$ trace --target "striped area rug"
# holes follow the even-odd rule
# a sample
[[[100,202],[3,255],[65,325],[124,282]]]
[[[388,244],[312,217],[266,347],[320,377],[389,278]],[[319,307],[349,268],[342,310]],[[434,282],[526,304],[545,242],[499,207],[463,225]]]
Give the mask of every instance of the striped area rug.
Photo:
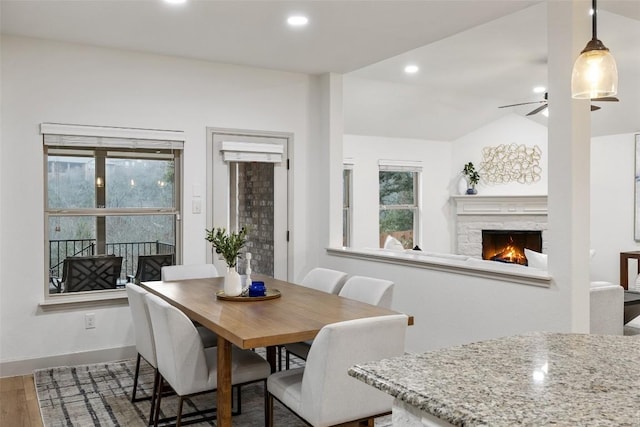
[[[130,399],[135,369],[135,359],[111,363],[52,368],[34,371],[34,378],[44,425],[48,427],[70,426],[146,426],[150,408],[150,400],[132,403]],[[242,414],[233,417],[233,424],[241,426],[264,426],[264,393],[262,383],[245,385],[242,389]],[[215,407],[215,394],[211,392],[185,400],[184,413]],[[274,422],[276,426],[305,426],[304,423],[275,401]],[[153,369],[143,361],[141,367],[138,392],[137,397],[149,396],[153,383]],[[175,416],[177,407],[177,398],[173,395],[162,398],[161,417]],[[191,424],[197,426],[216,426],[215,420]]]
[[[45,369],[34,371],[34,378],[44,426],[48,427],[123,426],[146,427],[150,406],[149,400],[132,403],[130,399],[135,369],[135,359],[109,363]],[[264,391],[261,383],[242,386],[242,414],[233,417],[233,426],[264,426]],[[306,425],[278,402],[274,401],[274,426],[301,427]],[[183,413],[215,407],[215,393],[207,393],[185,401]],[[153,383],[153,369],[143,361],[141,365],[138,391],[137,397],[149,396]],[[177,407],[177,399],[174,395],[162,398],[161,417],[175,416]],[[376,418],[376,427],[391,426],[391,416]],[[191,424],[197,426],[216,426],[215,420]],[[292,359],[292,367],[302,366],[303,362]]]

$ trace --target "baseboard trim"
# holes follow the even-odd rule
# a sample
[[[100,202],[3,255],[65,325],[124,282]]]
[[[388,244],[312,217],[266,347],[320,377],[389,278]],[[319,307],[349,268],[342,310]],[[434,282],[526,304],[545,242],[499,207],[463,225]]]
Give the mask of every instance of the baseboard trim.
[[[126,346],[124,347],[112,348],[88,351],[36,358],[18,360],[6,362],[0,362],[0,377],[7,377],[31,374],[34,370],[61,366],[72,366],[96,363],[111,362],[135,357],[137,353],[135,346]]]

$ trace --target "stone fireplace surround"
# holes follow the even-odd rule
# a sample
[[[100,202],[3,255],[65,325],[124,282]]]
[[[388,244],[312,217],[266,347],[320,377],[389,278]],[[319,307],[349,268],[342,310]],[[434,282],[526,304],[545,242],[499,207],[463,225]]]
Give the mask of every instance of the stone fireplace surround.
[[[482,258],[482,230],[534,230],[542,232],[542,251],[545,252],[548,244],[547,196],[501,196],[463,195],[461,196],[451,196],[454,201],[455,227],[455,253],[478,258]]]

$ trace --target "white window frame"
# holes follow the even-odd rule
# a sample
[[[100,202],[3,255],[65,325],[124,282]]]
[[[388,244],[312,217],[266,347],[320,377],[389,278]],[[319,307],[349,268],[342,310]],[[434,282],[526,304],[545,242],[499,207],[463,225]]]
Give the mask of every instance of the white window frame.
[[[413,182],[414,204],[392,205],[379,205],[379,212],[391,210],[413,210],[413,245],[422,247],[421,229],[422,221],[422,202],[421,197],[422,161],[396,160],[381,159],[379,161],[378,180],[380,172],[409,172],[413,173]],[[380,221],[378,218],[378,234],[380,231]]]
[[[343,222],[346,217],[346,221],[343,225],[343,247],[350,247],[352,242],[353,224],[353,177],[354,163],[352,159],[345,159],[343,162],[343,209]]]
[[[184,147],[184,132],[180,131],[143,129],[42,123],[40,129],[43,139],[44,187],[44,239],[43,243],[45,260],[43,268],[44,300],[41,306],[52,306],[63,304],[83,303],[89,301],[113,300],[126,298],[126,292],[123,288],[112,290],[98,290],[86,292],[49,294],[49,218],[57,216],[103,216],[142,215],[175,215],[175,240],[176,262],[180,261],[182,244],[181,213],[182,151]],[[71,209],[48,208],[48,190],[47,173],[49,152],[57,147],[64,149],[89,148],[110,150],[127,149],[152,149],[173,150],[175,167],[174,184],[175,191],[173,208],[106,208],[102,207]],[[153,157],[153,153],[146,153],[144,157]],[[132,153],[132,158],[139,157]]]

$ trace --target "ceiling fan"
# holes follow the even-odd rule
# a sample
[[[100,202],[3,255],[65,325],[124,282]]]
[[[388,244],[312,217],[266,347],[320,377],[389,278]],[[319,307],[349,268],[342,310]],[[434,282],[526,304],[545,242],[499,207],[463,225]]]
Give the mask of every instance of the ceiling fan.
[[[497,108],[504,108],[524,105],[535,104],[543,104],[526,114],[526,116],[534,115],[543,111],[548,108],[548,93],[544,93],[544,100],[520,103],[500,106]],[[615,97],[602,97],[600,98],[592,98],[591,101],[594,102],[599,102],[606,101],[617,102],[620,100]],[[601,107],[591,104],[591,111],[595,111],[601,109]]]

